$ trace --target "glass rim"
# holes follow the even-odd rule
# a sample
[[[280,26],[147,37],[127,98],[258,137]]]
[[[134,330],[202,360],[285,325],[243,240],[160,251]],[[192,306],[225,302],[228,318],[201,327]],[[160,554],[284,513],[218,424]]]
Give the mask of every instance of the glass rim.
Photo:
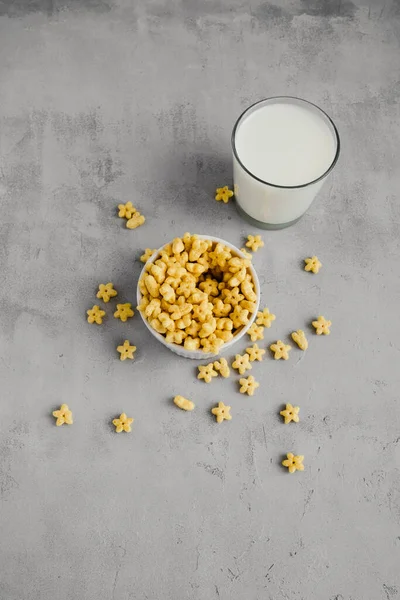
[[[236,121],[231,134],[231,143],[234,156],[242,168],[254,179],[265,185],[282,189],[300,189],[311,185],[323,179],[332,171],[338,160],[340,153],[340,139],[338,131],[334,122],[325,111],[315,104],[305,99],[293,96],[275,96],[262,99],[254,103],[245,109],[240,115]],[[236,148],[235,142],[236,132],[241,121],[248,111],[260,104],[273,100],[283,100],[281,99],[296,100],[303,103],[308,104],[317,109],[330,123],[332,125],[336,141],[336,151],[333,161],[325,172],[315,179],[300,185],[288,186],[271,183],[260,178],[251,172],[243,163],[239,157]]]

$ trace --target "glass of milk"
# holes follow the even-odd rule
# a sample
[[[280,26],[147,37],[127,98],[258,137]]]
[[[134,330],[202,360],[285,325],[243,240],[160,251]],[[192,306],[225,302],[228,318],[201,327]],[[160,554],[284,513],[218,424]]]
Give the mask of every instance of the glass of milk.
[[[244,111],[237,121],[232,132],[233,172],[235,197],[239,212],[256,227],[267,229],[280,229],[295,223],[307,210],[337,162],[340,151],[340,141],[338,132],[333,122],[323,110],[308,101],[292,97],[274,97],[257,102]]]

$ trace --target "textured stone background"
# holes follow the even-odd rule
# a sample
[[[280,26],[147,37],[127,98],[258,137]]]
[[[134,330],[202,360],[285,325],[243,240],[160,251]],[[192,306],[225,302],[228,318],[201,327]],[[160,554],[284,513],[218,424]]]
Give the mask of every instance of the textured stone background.
[[[0,0],[0,146],[1,256],[0,551],[0,600],[311,600],[400,600],[400,565],[399,272],[400,5],[398,1],[329,1],[157,0]],[[262,385],[253,399],[238,395],[236,377],[207,385],[196,380],[195,364],[173,355],[150,338],[138,315],[125,326],[111,317],[103,327],[90,326],[84,321],[98,283],[112,280],[123,299],[134,301],[141,249],[158,246],[186,230],[219,235],[236,244],[251,230],[237,215],[234,205],[222,206],[212,199],[214,187],[231,181],[229,135],[236,116],[250,103],[267,95],[294,94],[318,103],[334,117],[342,136],[343,151],[336,171],[305,218],[290,230],[265,233],[266,246],[254,259],[262,282],[263,300],[278,316],[265,338],[267,344],[307,324],[320,313],[333,320],[332,336],[321,339],[311,335],[307,354],[294,349],[289,362],[266,360],[252,370]],[[146,225],[132,233],[115,216],[115,205],[131,199],[147,217]],[[305,455],[306,472],[289,476],[279,465],[283,453],[292,450]],[[298,426],[283,426],[277,413],[286,400],[300,403],[302,420]],[[115,435],[109,421],[123,409],[136,419],[132,435]],[[64,401],[70,404],[76,420],[72,427],[56,428],[50,412]],[[127,336],[139,347],[134,364],[119,363],[114,347]],[[220,398],[232,405],[233,421],[216,426],[208,409]],[[317,277],[302,272],[301,259],[316,252],[325,265]],[[186,394],[198,404],[193,414],[175,410],[170,400],[177,392]]]

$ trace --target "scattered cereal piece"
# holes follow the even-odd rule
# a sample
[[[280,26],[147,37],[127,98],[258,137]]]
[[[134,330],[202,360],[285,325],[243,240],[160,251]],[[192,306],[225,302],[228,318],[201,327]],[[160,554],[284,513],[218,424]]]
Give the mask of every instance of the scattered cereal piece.
[[[251,253],[246,250],[246,248],[242,248],[240,249],[241,251],[247,259],[252,260],[253,256]]]
[[[303,459],[304,461],[304,456],[300,455],[295,456],[293,453],[287,453],[287,459],[286,459],[282,461],[282,465],[288,468],[289,473],[293,474],[296,470],[300,471],[304,471]]]
[[[64,423],[69,425],[73,424],[73,417],[72,413],[67,404],[62,404],[59,410],[57,410],[53,411],[53,415],[56,419],[56,425],[61,427]]]
[[[246,348],[246,351],[249,356],[250,361],[255,361],[255,360],[259,361],[263,360],[263,355],[265,354],[265,350],[264,349],[260,349],[257,344],[255,344],[251,347]]]
[[[264,337],[263,332],[264,328],[253,323],[249,329],[248,329],[247,333],[250,337],[251,341],[254,342],[258,340],[262,340]]]
[[[287,424],[291,422],[292,421],[296,423],[300,422],[299,421],[299,417],[298,415],[300,408],[301,407],[296,406],[292,406],[289,402],[286,406],[285,410],[280,411],[280,415],[284,417],[284,423]]]
[[[225,420],[231,420],[232,418],[231,414],[230,413],[231,407],[226,405],[222,402],[219,402],[217,407],[215,407],[211,410],[212,414],[216,416],[216,419],[217,423],[221,423]]]
[[[236,354],[235,356],[235,360],[232,364],[233,368],[238,370],[239,374],[242,375],[247,371],[245,370],[250,370],[252,369],[252,365],[250,363],[249,358],[249,354],[245,353],[247,354],[242,355]]]
[[[256,321],[257,325],[262,325],[265,327],[270,328],[272,323],[276,318],[275,314],[270,313],[268,308],[266,308],[262,311],[257,312],[257,319]]]
[[[293,340],[298,346],[301,350],[305,351],[308,347],[308,343],[307,339],[303,330],[297,330],[291,334],[291,336]]]
[[[270,349],[274,354],[275,361],[276,360],[280,360],[282,357],[284,360],[288,360],[289,356],[288,352],[292,349],[290,345],[286,345],[280,340],[279,340],[275,343],[270,345]]]
[[[121,219],[122,218],[130,219],[136,211],[136,209],[132,204],[130,201],[125,204],[119,204],[118,207],[119,211],[118,215]]]
[[[123,304],[117,304],[117,309],[114,313],[114,317],[119,318],[122,322],[126,322],[128,318],[130,318],[134,316],[134,312],[131,308],[131,303],[127,303]]]
[[[228,186],[223,186],[225,187],[218,188],[216,189],[216,193],[215,200],[217,201],[221,201],[221,199],[224,203],[228,203],[230,198],[233,196],[233,191],[228,188]]]
[[[206,383],[210,383],[213,377],[217,377],[218,373],[214,370],[213,365],[214,367],[213,363],[209,363],[208,365],[204,366],[200,366],[198,367],[199,373],[197,377],[199,379],[203,379]]]
[[[240,388],[240,393],[250,395],[248,396],[253,396],[256,389],[259,387],[259,383],[255,380],[253,376],[250,376],[246,378],[242,378],[239,380]]]
[[[128,418],[126,414],[122,413],[119,418],[114,419],[112,422],[116,429],[116,433],[125,432],[131,432],[131,424],[133,423],[134,419],[132,418]]]
[[[195,404],[191,401],[183,397],[184,396],[176,395],[173,400],[176,406],[177,406],[181,409],[187,411],[191,411],[195,408]]]
[[[129,340],[125,340],[123,345],[117,346],[117,350],[120,354],[120,360],[123,361],[127,359],[134,359],[134,353],[136,350],[136,346],[131,346]]]
[[[100,284],[99,286],[99,290],[96,295],[97,299],[102,299],[105,303],[109,302],[111,298],[117,296],[117,290],[115,290],[112,283],[111,283],[104,284]]]
[[[104,310],[100,309],[101,308],[97,305],[93,305],[92,309],[87,310],[87,316],[88,314],[87,322],[91,324],[95,323],[99,325],[103,323],[103,318],[106,314]]]
[[[141,255],[140,260],[141,262],[146,263],[156,251],[156,249],[154,249],[146,248],[144,254]]]
[[[248,241],[246,243],[246,247],[250,248],[254,253],[256,251],[260,248],[264,246],[264,243],[260,235],[252,236],[254,235],[248,235],[247,237]]]
[[[329,335],[330,331],[329,327],[332,325],[331,321],[327,320],[322,316],[319,316],[317,320],[312,322],[313,327],[316,329],[316,334],[319,335],[323,334],[325,335]]]
[[[222,377],[226,378],[230,376],[230,371],[228,363],[226,359],[222,357],[219,361],[215,361],[214,363],[214,367],[215,371],[219,372]]]
[[[130,229],[134,229],[144,224],[145,220],[145,217],[138,212],[135,212],[131,218],[126,222],[126,227]]]
[[[305,259],[305,264],[306,262],[304,269],[305,271],[310,272],[310,271],[315,274],[317,274],[322,266],[322,264],[317,257],[318,256],[313,256],[313,257]]]

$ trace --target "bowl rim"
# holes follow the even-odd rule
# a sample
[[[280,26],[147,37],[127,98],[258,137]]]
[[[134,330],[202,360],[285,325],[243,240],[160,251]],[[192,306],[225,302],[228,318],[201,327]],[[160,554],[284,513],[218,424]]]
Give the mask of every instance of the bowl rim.
[[[255,290],[257,295],[256,308],[249,321],[240,331],[237,335],[232,338],[229,342],[225,342],[221,347],[218,354],[206,353],[201,350],[188,350],[182,345],[167,342],[164,336],[153,329],[150,324],[141,311],[138,310],[145,325],[152,335],[161,343],[171,351],[178,354],[183,357],[191,358],[201,360],[218,356],[227,350],[243,337],[254,322],[260,305],[260,282],[254,266],[250,263],[249,267],[255,286]],[[139,287],[139,282],[143,276],[149,263],[154,263],[158,256],[165,246],[172,242],[172,240],[164,244],[154,252],[144,265],[139,275],[136,294],[137,296],[137,306],[140,305],[142,297]],[[219,237],[201,234],[191,234],[196,236],[200,239],[204,239],[225,244],[241,258],[246,258],[243,252],[233,244]]]

